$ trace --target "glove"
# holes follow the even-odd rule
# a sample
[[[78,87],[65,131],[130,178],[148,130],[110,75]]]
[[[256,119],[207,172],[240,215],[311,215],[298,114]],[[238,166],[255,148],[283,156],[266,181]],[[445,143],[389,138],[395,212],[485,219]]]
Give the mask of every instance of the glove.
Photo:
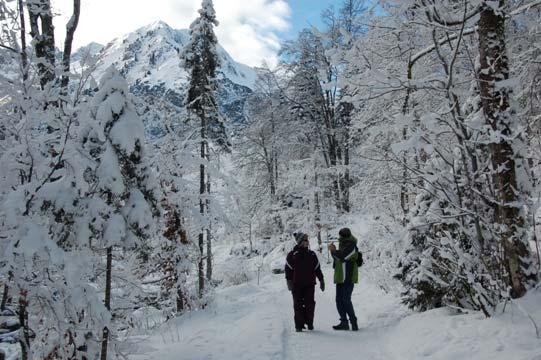
[[[323,293],[325,289],[325,284],[322,280],[322,282],[320,282],[320,288]]]
[[[293,284],[291,280],[287,280],[287,287],[289,291],[292,291],[293,287]]]
[[[334,243],[330,243],[328,246],[328,250],[332,253],[332,252],[336,251],[336,245],[335,247]]]

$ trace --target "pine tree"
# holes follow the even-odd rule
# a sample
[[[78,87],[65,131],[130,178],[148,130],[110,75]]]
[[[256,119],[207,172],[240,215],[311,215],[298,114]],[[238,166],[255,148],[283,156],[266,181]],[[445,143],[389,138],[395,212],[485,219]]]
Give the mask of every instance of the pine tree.
[[[212,278],[212,259],[210,221],[208,214],[210,202],[209,194],[210,188],[209,172],[205,164],[209,163],[209,137],[214,139],[222,146],[227,146],[228,142],[223,123],[220,121],[215,93],[216,89],[216,69],[219,65],[219,59],[216,51],[217,39],[214,33],[213,27],[218,25],[212,0],[203,0],[199,13],[199,17],[190,25],[190,41],[186,46],[184,55],[185,67],[190,74],[190,82],[187,95],[188,109],[200,120],[200,156],[201,160],[200,169],[200,198],[199,203],[200,213],[205,220],[202,225],[202,229],[198,236],[198,241],[200,252],[200,258],[198,266],[199,280],[199,294],[203,296],[204,286],[204,239],[206,234],[207,246],[207,279]]]
[[[105,306],[111,311],[112,257],[114,247],[145,249],[144,244],[153,231],[153,219],[158,213],[156,192],[152,174],[146,162],[144,127],[136,112],[130,96],[127,83],[112,65],[102,77],[99,90],[92,99],[88,116],[81,135],[82,146],[88,157],[94,160],[94,164],[85,170],[84,176],[89,185],[89,190],[82,210],[90,215],[86,224],[88,240],[92,247],[106,249]],[[106,360],[110,328],[104,327],[103,334],[101,359]]]

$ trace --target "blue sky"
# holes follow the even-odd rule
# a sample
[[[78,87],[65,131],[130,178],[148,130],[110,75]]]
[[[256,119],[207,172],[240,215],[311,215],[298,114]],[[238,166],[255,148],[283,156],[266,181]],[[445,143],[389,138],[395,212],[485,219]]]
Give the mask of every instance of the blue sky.
[[[220,25],[215,30],[220,44],[238,61],[251,66],[260,66],[263,60],[272,65],[277,63],[281,41],[295,38],[300,30],[311,25],[321,26],[320,13],[330,5],[340,6],[342,0],[213,0]],[[148,6],[148,0],[81,0],[81,15],[74,42],[75,48],[94,42],[106,44],[113,39],[159,20],[164,21],[175,29],[186,29],[198,15],[197,11],[201,4],[201,0],[152,0],[152,6]],[[71,15],[74,0],[52,0],[54,10],[59,16],[55,21],[55,31],[59,41],[63,41],[65,24]],[[96,26],[96,24],[107,24],[107,26]],[[124,14],[120,18],[117,14]]]
[[[289,0],[288,2],[292,12],[291,17],[292,28],[283,36],[287,39],[295,38],[299,31],[311,25],[318,27],[322,25],[320,17],[322,11],[332,5],[336,8],[336,7],[340,6],[341,1],[333,0]]]

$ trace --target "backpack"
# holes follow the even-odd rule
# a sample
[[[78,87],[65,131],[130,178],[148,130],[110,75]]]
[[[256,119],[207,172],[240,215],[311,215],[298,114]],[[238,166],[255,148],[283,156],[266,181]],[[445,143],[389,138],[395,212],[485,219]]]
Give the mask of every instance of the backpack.
[[[356,246],[357,255],[357,259],[356,262],[358,267],[360,268],[363,264],[364,263],[362,253]]]

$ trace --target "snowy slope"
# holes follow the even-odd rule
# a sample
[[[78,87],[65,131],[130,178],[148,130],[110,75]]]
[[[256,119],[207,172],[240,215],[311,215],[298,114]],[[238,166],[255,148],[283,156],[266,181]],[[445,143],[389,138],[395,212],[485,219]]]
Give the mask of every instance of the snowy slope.
[[[129,83],[143,82],[151,84],[161,84],[170,89],[181,87],[187,82],[187,75],[185,71],[180,65],[179,55],[189,39],[189,30],[177,30],[172,28],[164,22],[158,21],[119,38],[113,40],[101,49],[99,66],[94,76],[99,79],[107,67],[113,64],[122,71]],[[250,67],[236,62],[231,57],[222,47],[218,45],[218,53],[222,64],[218,71],[220,78],[225,78],[238,85],[253,88],[257,73]],[[95,50],[100,45],[91,44]]]
[[[131,91],[137,97],[138,113],[143,117],[149,137],[159,137],[163,132],[162,125],[167,112],[173,112],[174,116],[179,119],[183,117],[188,83],[188,74],[181,65],[181,54],[189,39],[189,31],[173,29],[161,20],[113,40],[103,47],[98,44],[90,44],[86,47],[75,52],[72,67],[76,72],[80,72],[81,67],[85,67],[83,54],[87,51],[95,55],[98,61],[92,75],[96,84],[108,67],[114,65],[127,80]],[[221,65],[217,70],[218,85],[217,98],[221,113],[230,125],[238,125],[244,123],[244,102],[255,86],[256,71],[250,67],[236,62],[219,44],[217,49]]]

